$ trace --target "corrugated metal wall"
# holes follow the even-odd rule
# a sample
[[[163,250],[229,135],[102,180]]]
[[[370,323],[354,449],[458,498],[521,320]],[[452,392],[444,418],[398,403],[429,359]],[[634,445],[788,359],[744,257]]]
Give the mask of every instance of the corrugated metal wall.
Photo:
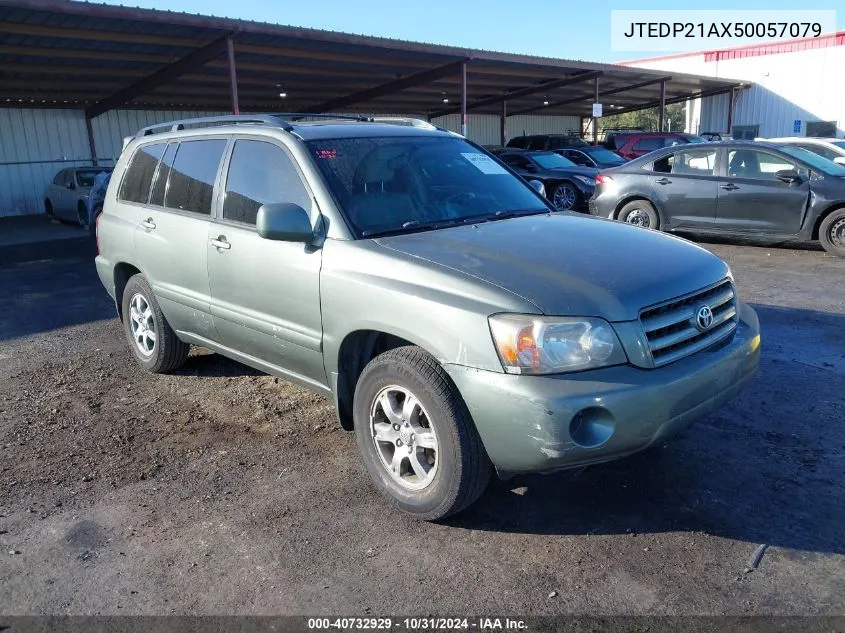
[[[768,137],[806,135],[806,121],[837,121],[837,136],[845,137],[845,82],[834,79],[841,76],[845,61],[845,37],[838,34],[823,41],[814,41],[801,46],[780,43],[748,49],[721,51],[717,54],[699,54],[639,61],[630,65],[671,71],[678,71],[753,82],[752,86],[742,91],[735,104],[733,125],[759,125],[759,136]],[[728,95],[720,95],[693,101],[688,108],[688,132],[727,132]],[[799,121],[799,132],[794,131],[795,121]]]
[[[76,110],[37,110],[0,108],[0,215],[17,215],[42,211],[44,187],[62,167],[79,165],[90,165],[90,155],[83,113]]]
[[[0,112],[0,217],[43,212],[43,194],[45,186],[64,167],[91,165],[84,111],[56,109],[47,110],[2,108]],[[146,126],[171,120],[225,114],[221,112],[204,112],[113,110],[93,119],[92,127],[100,165],[111,165],[121,151],[123,138]],[[507,137],[536,133],[560,133],[578,129],[581,120],[577,117],[532,115],[517,115],[507,119]],[[483,145],[500,145],[500,117],[496,115],[474,114],[468,114],[468,138]],[[460,133],[460,114],[436,118],[432,123]],[[372,116],[398,116],[381,114]]]

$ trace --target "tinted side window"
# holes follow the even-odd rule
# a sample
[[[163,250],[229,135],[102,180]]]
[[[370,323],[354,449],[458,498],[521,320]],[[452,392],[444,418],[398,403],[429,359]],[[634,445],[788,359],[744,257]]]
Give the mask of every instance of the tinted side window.
[[[686,175],[713,176],[715,170],[717,151],[716,149],[701,149],[678,152],[671,168],[671,173],[675,174]]]
[[[210,139],[208,140],[184,141],[180,143],[170,172],[165,199],[165,207],[210,215],[214,182],[221,158],[227,143],[226,139]]]
[[[638,140],[633,146],[633,150],[638,151],[652,151],[663,147],[664,138],[646,137]]]
[[[147,204],[150,191],[150,186],[159,160],[165,148],[165,143],[144,146],[137,149],[130,161],[123,178],[118,196],[120,200]]]
[[[178,142],[173,142],[168,144],[166,149],[160,162],[152,185],[152,189],[150,197],[150,204],[164,206],[164,198],[171,169],[178,146]]]
[[[507,143],[507,147],[526,148],[528,141],[528,137],[517,137],[512,139]]]
[[[525,157],[511,154],[512,155],[507,155],[501,156],[501,160],[507,164],[513,167],[521,168],[525,169],[529,167],[529,161]]]
[[[585,154],[579,151],[569,150],[563,150],[562,154],[577,165],[582,166],[587,166],[591,167],[595,165]]]
[[[53,184],[58,185],[64,185],[65,183],[65,176],[66,172],[65,170],[61,170],[55,177],[53,181]]]
[[[298,204],[307,210],[309,206],[309,196],[292,161],[282,149],[270,143],[260,141],[238,140],[235,144],[228,170],[222,216],[226,219],[255,225],[259,207],[264,203],[287,202]]]
[[[531,150],[542,150],[546,149],[546,137],[532,137],[527,147]]]

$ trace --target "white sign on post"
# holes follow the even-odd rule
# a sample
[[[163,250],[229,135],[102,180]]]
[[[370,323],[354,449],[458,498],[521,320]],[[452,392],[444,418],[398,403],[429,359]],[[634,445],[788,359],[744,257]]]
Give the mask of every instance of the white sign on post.
[[[593,118],[600,118],[603,116],[602,111],[602,104],[600,103],[593,103],[592,106],[592,114]]]

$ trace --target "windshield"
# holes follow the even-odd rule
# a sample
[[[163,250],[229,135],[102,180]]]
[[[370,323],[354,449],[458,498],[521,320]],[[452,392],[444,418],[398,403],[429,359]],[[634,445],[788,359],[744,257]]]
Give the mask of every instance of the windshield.
[[[586,153],[596,161],[603,164],[622,164],[626,161],[621,156],[605,148],[596,146],[582,149]]]
[[[784,144],[777,146],[781,151],[800,160],[809,165],[814,169],[828,175],[837,176],[845,176],[845,168],[815,153],[797,146]]]
[[[107,171],[102,169],[91,169],[89,170],[77,170],[77,182],[82,187],[90,187],[94,185],[97,174]]]
[[[686,137],[682,137],[686,142],[691,143],[703,143],[708,142],[704,138],[697,136],[684,136]]]
[[[459,138],[411,136],[407,137],[379,137],[313,140],[307,144],[335,199],[360,237],[371,237],[381,234],[417,231],[468,222],[503,218],[517,214],[544,213],[550,210],[539,195],[487,154]]]
[[[845,149],[845,141],[835,141],[831,142],[831,144],[842,149]]]
[[[549,169],[575,167],[575,163],[560,155],[552,152],[546,153],[537,153],[530,155],[531,159],[541,167],[545,169]]]

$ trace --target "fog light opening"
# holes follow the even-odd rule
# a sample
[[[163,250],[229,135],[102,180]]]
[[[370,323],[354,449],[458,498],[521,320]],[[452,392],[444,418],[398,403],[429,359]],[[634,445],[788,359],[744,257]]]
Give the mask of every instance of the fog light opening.
[[[605,409],[597,407],[591,407],[582,410],[573,417],[569,426],[570,437],[577,445],[583,448],[596,448],[607,442],[615,432],[615,421],[610,412]]]

